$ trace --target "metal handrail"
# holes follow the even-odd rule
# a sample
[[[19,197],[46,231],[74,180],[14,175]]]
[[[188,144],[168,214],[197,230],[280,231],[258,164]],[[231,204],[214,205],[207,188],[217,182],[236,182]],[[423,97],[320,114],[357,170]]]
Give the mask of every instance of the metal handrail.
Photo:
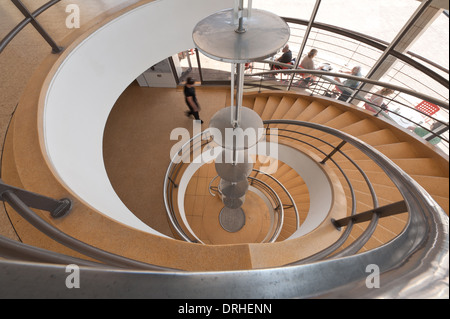
[[[407,202],[409,214],[409,220],[404,230],[395,238],[388,243],[376,248],[356,255],[285,267],[238,271],[184,272],[138,271],[134,269],[119,272],[108,269],[95,269],[88,267],[79,267],[86,289],[70,291],[63,285],[47,284],[46,289],[39,291],[39,297],[60,296],[77,296],[81,293],[84,298],[104,295],[112,290],[98,282],[115,282],[114,296],[119,297],[159,298],[163,296],[170,298],[306,298],[311,297],[338,298],[344,296],[348,298],[448,298],[448,256],[449,234],[448,217],[444,212],[425,190],[388,158],[371,146],[348,134],[319,124],[290,120],[277,120],[277,124],[300,125],[334,135],[356,147],[376,163],[391,179]],[[24,266],[13,262],[0,260],[0,265],[10,276],[4,276],[4,272],[0,272],[2,283],[12,286],[8,289],[8,296],[23,296],[23,287],[30,285],[30,276],[19,276]],[[63,265],[50,268],[45,265],[31,263],[26,267],[46,275],[39,277],[64,281],[66,276]],[[367,268],[370,264],[379,267],[382,285],[376,289],[370,289],[366,286]],[[32,295],[35,290],[32,289],[24,291]],[[38,284],[32,283],[38,286],[43,280],[36,280]],[[131,283],[135,289],[127,289]]]
[[[180,237],[185,241],[190,242],[197,242],[191,239],[182,228],[177,219],[174,212],[172,202],[172,191],[175,186],[175,181],[179,171],[181,167],[181,162],[178,164],[176,159],[180,159],[186,148],[191,149],[191,143],[202,143],[204,135],[209,135],[211,130],[207,129],[192,137],[188,142],[184,143],[177,153],[172,158],[169,165],[164,178],[163,193],[163,197],[166,210],[171,225],[173,225],[175,230]],[[208,139],[207,142],[200,145],[200,149],[201,148],[213,141]],[[189,156],[194,150],[191,152],[189,152]]]
[[[350,75],[320,70],[295,69],[284,69],[286,70],[266,71],[245,75],[248,77],[261,76],[261,78],[267,75],[272,75],[280,73],[285,74],[313,74],[318,76],[331,85],[335,85],[335,83],[331,83],[325,76],[338,77],[356,80],[365,83],[373,84],[377,86],[389,88],[394,90],[435,104],[447,111],[449,110],[449,104],[446,102],[418,92],[387,83]],[[381,108],[373,104],[373,103],[358,95],[355,98],[368,104],[378,112],[373,115],[377,116],[381,115],[393,123],[397,123],[388,115],[391,113],[410,122],[412,126],[419,127],[429,132],[432,136],[441,138],[445,142],[449,143],[448,139],[441,134],[445,133],[449,128],[449,123],[432,117],[432,116],[403,103],[396,101],[395,102],[405,107],[431,119],[443,125],[443,129],[439,129],[439,133],[431,131],[422,125],[402,115],[385,108]],[[351,92],[355,92],[353,88],[348,88],[347,91]],[[281,88],[271,86],[273,87],[266,87],[277,90]],[[312,93],[316,90],[322,90],[322,88],[317,89],[313,88]],[[261,86],[261,82],[254,85],[257,86]],[[250,79],[245,85],[250,85]],[[273,63],[270,61],[263,61],[266,63]],[[340,87],[346,87],[342,84],[339,84]],[[324,92],[328,92],[328,89],[323,89]],[[389,99],[390,103],[395,99]]]
[[[258,179],[253,177],[249,177],[250,180],[254,182],[259,183],[262,188],[267,192],[274,202],[275,203],[277,203],[277,206],[272,208],[274,211],[278,211],[278,214],[279,218],[277,219],[277,223],[275,229],[272,234],[271,238],[266,242],[271,243],[275,242],[278,238],[281,232],[284,222],[284,208],[282,204],[281,200],[276,192],[266,183]],[[265,238],[273,231],[271,229],[266,236]],[[265,242],[264,238],[263,242]]]
[[[181,156],[180,154],[184,155],[184,151],[187,147],[192,153],[197,150],[190,147],[192,143],[198,143],[200,137],[200,142],[203,136],[209,134],[210,130],[208,129],[198,134],[185,143],[173,157],[168,167],[164,180],[164,192],[163,196],[167,214],[170,222],[179,236],[181,236],[183,240],[190,242],[195,242],[190,239],[179,223],[171,203],[172,199],[172,190],[175,185],[176,174],[178,173],[177,168],[181,167],[177,161]],[[284,191],[288,196],[293,206],[296,218],[296,228],[299,228],[299,217],[297,207],[292,197],[285,187],[274,177],[259,170],[254,169],[252,170],[263,174],[276,182]],[[211,184],[217,177],[216,175],[211,181],[208,188],[211,195]],[[279,225],[277,228],[277,238],[282,227]],[[210,143],[213,140],[210,140],[200,146],[201,148]],[[281,205],[282,214],[283,215],[283,206]],[[282,225],[283,221],[283,217],[280,220]],[[272,237],[271,239],[275,240],[277,239]],[[281,204],[281,202],[278,198],[279,203]]]
[[[0,237],[0,257],[9,259],[29,262],[33,262],[57,264],[75,264],[80,266],[93,267],[97,268],[101,267],[105,267],[105,264],[98,263],[74,257],[61,254],[51,251],[32,246],[1,236]]]
[[[85,243],[73,237],[68,235],[45,221],[31,210],[16,194],[9,190],[2,193],[2,198],[21,216],[37,229],[51,238],[67,247],[79,252],[86,256],[91,257],[113,267],[138,269],[145,270],[167,271],[175,269],[171,268],[157,266],[134,260],[105,251]]]
[[[25,28],[29,23],[33,23],[38,16],[62,0],[51,0],[40,7],[35,11],[26,16],[24,20],[23,20],[6,35],[0,42],[0,54],[4,50],[9,43],[19,34],[21,30]],[[51,38],[47,35],[45,31],[42,27],[38,26],[38,31],[42,34],[45,39],[52,47],[54,53],[59,53],[61,50],[61,48],[57,46]],[[19,8],[24,8],[21,1],[13,1],[16,6],[19,6]]]
[[[349,236],[351,230],[351,226],[346,229],[346,230],[336,243],[335,243],[326,249],[304,260],[295,263],[293,264],[302,263],[309,261],[316,260],[324,258],[339,248]],[[367,241],[376,228],[378,219],[377,215],[374,215],[369,227],[351,244],[347,250],[351,249],[357,252]],[[347,158],[362,176],[368,187],[372,197],[374,210],[378,207],[378,199],[374,189],[369,179],[362,169],[349,157],[339,149],[336,150]],[[167,185],[174,184],[169,171],[173,171],[175,157],[179,156],[180,153],[183,154],[186,147],[190,147],[190,144],[201,136],[208,133],[208,130],[199,134],[184,144],[172,161],[167,171],[166,178]],[[351,193],[352,203],[351,215],[356,215],[356,200],[352,185],[344,171],[335,161],[331,159],[332,161],[341,172],[348,184]],[[288,195],[292,203],[294,203],[297,221],[297,229],[299,226],[299,222],[298,211],[294,201],[283,185],[272,176],[261,171],[253,169],[253,170],[264,174],[273,179],[281,186]],[[309,137],[320,141],[326,145],[333,147],[331,144],[315,136],[296,131],[283,129],[279,129],[280,132],[285,131]],[[326,156],[327,154],[315,146],[304,141],[288,136],[286,137],[310,146]],[[176,218],[171,205],[166,205],[170,221],[176,221]],[[173,225],[178,232],[184,234],[184,232],[177,221],[171,224]],[[273,120],[268,120],[263,123],[269,125],[274,123]],[[209,189],[211,189],[211,184],[218,177],[216,176],[210,181]],[[167,195],[164,193],[165,203],[171,195]],[[165,191],[168,191],[165,186]],[[283,137],[283,135],[278,136]]]
[[[263,175],[268,177],[269,178],[282,188],[283,192],[288,196],[289,200],[291,203],[293,209],[294,209],[296,220],[296,228],[297,230],[300,226],[300,220],[298,211],[297,206],[289,191],[286,188],[280,181],[270,174],[268,174],[262,171],[257,169],[253,169],[252,171],[254,171],[258,173],[259,174],[263,174]]]
[[[273,234],[268,242],[273,242],[277,239],[279,234],[275,236],[279,229],[281,230],[280,223],[283,224],[284,207],[279,197],[275,191],[266,183],[254,177],[249,176],[247,179],[251,181],[251,185],[254,186],[254,182],[256,182],[260,188],[256,187],[257,189],[262,190],[273,200],[270,202],[273,211],[278,211],[281,207],[281,212],[277,213],[282,217],[278,219],[277,226]],[[216,196],[212,191],[213,187],[212,184],[220,175],[216,175],[210,182],[208,188],[209,192],[212,196]],[[217,191],[221,196],[222,194],[220,190],[221,189],[216,186],[213,188],[217,188]],[[270,234],[270,230],[266,237]],[[262,242],[266,242],[265,238]]]
[[[352,230],[353,225],[353,221],[351,220],[346,229],[336,242],[323,250],[316,253],[308,257],[292,263],[289,265],[296,265],[324,259],[332,253],[339,249],[348,238]],[[336,150],[342,155],[346,157],[363,177],[369,189],[372,199],[374,208],[378,208],[378,199],[373,187],[369,179],[362,169],[350,157],[340,150]],[[354,216],[356,213],[356,198],[354,189],[350,180],[338,163],[331,157],[329,159],[337,168],[345,179],[350,191],[351,203],[351,211],[350,216]],[[375,228],[377,220],[376,215],[371,224],[354,242],[351,246],[355,249],[359,250],[365,243],[373,232]],[[316,146],[300,139],[295,138],[291,136],[283,135],[278,134],[278,137],[287,138],[304,144],[314,149],[318,152],[327,157],[327,154]],[[307,134],[301,132],[283,129],[277,129],[282,132],[284,131],[312,138],[321,142],[331,147],[335,147],[333,145],[317,137]]]
[[[323,23],[313,22],[312,27],[315,28],[327,31],[344,36],[366,44],[379,50],[384,52],[389,44],[385,41],[347,29]],[[418,70],[429,76],[434,80],[448,88],[448,81],[440,75],[428,68],[408,57],[404,54],[396,51],[392,51],[391,54],[400,60],[412,66]],[[448,70],[438,66],[426,59],[409,51],[406,53],[431,65],[438,68],[447,73],[449,72]],[[310,21],[299,19],[285,17],[283,18],[286,22],[306,26]]]
[[[302,69],[287,69],[285,70],[266,71],[250,74],[246,74],[246,77],[272,75],[280,73],[287,74],[301,74],[301,73],[317,75],[323,75],[333,77],[337,77],[356,80],[362,82],[388,88],[428,101],[448,110],[449,110],[449,103],[435,98],[419,92],[388,83],[347,74],[320,70]],[[270,63],[275,64],[275,62],[265,60],[259,62]],[[285,65],[288,66],[292,68],[292,65]]]

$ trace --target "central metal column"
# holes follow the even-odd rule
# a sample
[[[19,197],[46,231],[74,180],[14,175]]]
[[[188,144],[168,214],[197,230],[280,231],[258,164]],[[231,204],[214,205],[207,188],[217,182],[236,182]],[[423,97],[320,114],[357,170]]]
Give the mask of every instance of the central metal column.
[[[222,147],[222,153],[216,158],[215,165],[216,171],[221,178],[219,189],[222,195],[222,200],[226,208],[221,214],[228,214],[224,219],[232,215],[241,216],[241,210],[248,187],[248,178],[254,164],[248,159],[247,150],[257,144],[263,136],[263,123],[259,115],[249,108],[243,108],[243,96],[245,64],[272,56],[287,43],[290,33],[287,23],[279,17],[269,12],[260,10],[251,10],[252,1],[248,0],[248,6],[244,7],[244,0],[236,0],[234,8],[221,11],[214,14],[199,22],[194,29],[193,36],[194,43],[200,52],[209,57],[216,60],[231,63],[231,106],[225,108],[216,113],[210,121],[211,134],[215,142]]]

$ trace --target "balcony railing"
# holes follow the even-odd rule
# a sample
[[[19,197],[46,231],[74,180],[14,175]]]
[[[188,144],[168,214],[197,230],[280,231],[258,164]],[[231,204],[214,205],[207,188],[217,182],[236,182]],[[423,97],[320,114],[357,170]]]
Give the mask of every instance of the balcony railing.
[[[386,216],[386,207],[363,213],[372,220],[364,233],[345,249],[333,255],[344,240],[339,240],[327,249],[314,256],[314,260],[301,260],[286,267],[271,269],[258,269],[241,272],[182,272],[156,267],[104,252],[65,235],[37,217],[17,196],[9,193],[3,194],[3,198],[36,227],[59,242],[105,263],[104,266],[85,263],[80,267],[81,275],[89,285],[89,289],[82,292],[84,297],[97,296],[103,292],[104,286],[99,283],[114,280],[116,287],[116,296],[123,296],[123,289],[127,290],[127,296],[152,297],[169,296],[173,298],[273,298],[311,297],[325,295],[332,298],[345,285],[347,298],[358,297],[380,297],[401,298],[419,296],[437,297],[448,292],[448,218],[436,202],[412,179],[387,158],[372,147],[343,132],[314,123],[286,120],[272,120],[265,123],[272,126],[285,125],[308,128],[336,137],[358,149],[378,165],[391,180],[402,196],[406,205],[397,205],[391,213],[399,213],[406,209],[409,217],[404,229],[388,242],[378,247],[362,253],[355,254],[371,234],[380,217]],[[1,260],[0,264],[3,270],[0,274],[2,283],[8,286],[9,296],[19,296],[29,293],[14,287],[23,287],[20,281],[26,282],[37,270],[42,274],[63,267],[54,265],[50,268],[43,264],[28,263],[18,267],[15,261]],[[367,275],[361,267],[369,264],[376,264],[385,284],[375,291],[359,285]],[[40,297],[71,295],[77,294],[60,285],[52,285],[47,282],[45,290],[40,290]],[[46,261],[78,261],[70,258],[48,257],[47,253],[34,249],[33,253],[38,254]],[[334,223],[351,228],[351,224],[365,218],[357,214],[346,222]],[[49,281],[66,275],[63,270],[47,277]],[[14,258],[24,259],[19,251],[22,247],[13,249]],[[27,275],[21,277],[14,274],[25,266]],[[331,160],[340,149],[325,155],[324,160]],[[12,256],[10,247],[1,251],[3,256]],[[336,276],[317,276],[325,271],[332,271]],[[137,288],[131,291],[124,288],[130,284]],[[117,271],[116,266],[125,267],[127,271]],[[155,269],[150,272],[141,269]],[[285,135],[291,139],[293,135]]]
[[[0,290],[0,297],[15,297],[32,296],[40,298],[51,297],[81,297],[85,298],[103,296],[108,292],[110,297],[169,298],[275,298],[329,297],[340,296],[340,290],[345,285],[346,297],[444,297],[448,298],[448,218],[439,206],[419,185],[392,162],[373,148],[346,134],[317,124],[285,120],[266,122],[271,125],[294,125],[306,127],[331,134],[356,147],[378,164],[392,180],[404,198],[409,216],[407,225],[392,241],[370,251],[353,255],[354,247],[341,253],[338,259],[331,255],[342,245],[342,240],[332,245],[332,249],[320,253],[313,262],[303,260],[286,267],[245,271],[192,273],[146,264],[109,253],[88,245],[63,233],[37,216],[20,197],[10,192],[3,192],[1,199],[5,201],[35,227],[58,242],[100,262],[74,258],[0,238],[0,254],[4,259],[0,259],[2,287],[8,287]],[[74,263],[80,266],[81,274],[88,289],[70,290],[63,284],[55,285],[55,280],[63,283],[66,279],[65,264]],[[368,291],[363,283],[367,275],[361,267],[369,263],[376,263],[386,284],[378,289]],[[438,98],[416,93],[394,85],[378,82],[372,83],[380,87],[391,87],[404,94],[432,102],[448,111],[448,97]],[[38,15],[59,0],[49,2],[29,16],[8,35],[0,46],[0,52],[14,36]],[[324,84],[314,94],[329,92],[330,81],[323,80],[327,72],[312,70],[308,73],[317,74]],[[379,109],[375,115],[390,115],[391,110]],[[393,98],[388,104],[408,105],[403,101]],[[434,121],[440,121],[448,133],[448,112],[447,122],[427,116]],[[448,137],[442,132],[432,132],[447,142],[448,149]],[[376,220],[380,211],[375,208],[372,220]],[[105,286],[105,282],[114,282],[115,289]],[[363,236],[372,233],[374,221]],[[418,66],[417,62],[405,59],[410,66]],[[448,83],[436,77],[437,81],[448,88]],[[56,53],[60,48],[55,44],[49,43]],[[292,75],[298,70],[277,72]],[[350,219],[345,232],[350,229],[354,219]],[[355,62],[353,53],[346,63]],[[352,100],[367,102],[357,97],[361,91]],[[270,88],[279,84],[275,83],[266,83]],[[357,246],[365,242],[364,238],[358,241]],[[353,207],[350,216],[356,215]],[[322,276],[326,271],[330,276]],[[317,261],[328,258],[326,262]],[[35,289],[23,289],[31,286]],[[377,45],[381,51],[383,46]]]
[[[448,102],[406,88],[391,84],[341,73],[319,70],[292,69],[291,65],[270,61],[264,63],[277,65],[286,69],[258,72],[254,69],[252,74],[247,74],[245,83],[248,91],[256,89],[260,91],[263,89],[300,91],[314,96],[335,98],[367,110],[371,111],[373,115],[383,117],[393,125],[416,133],[417,137],[422,137],[434,144],[438,144],[441,149],[448,155],[449,149],[449,125],[448,118],[449,106]],[[340,83],[334,78],[350,79],[361,83],[373,85],[377,88],[376,92],[366,90],[362,88],[354,88],[345,84],[343,79]],[[446,119],[434,117],[437,110],[447,115]],[[379,92],[385,88],[392,92],[388,97]],[[421,104],[426,104],[434,108],[434,112],[428,108],[422,108]],[[315,77],[314,81],[306,82],[304,78]],[[288,80],[282,78],[293,79],[291,87]]]

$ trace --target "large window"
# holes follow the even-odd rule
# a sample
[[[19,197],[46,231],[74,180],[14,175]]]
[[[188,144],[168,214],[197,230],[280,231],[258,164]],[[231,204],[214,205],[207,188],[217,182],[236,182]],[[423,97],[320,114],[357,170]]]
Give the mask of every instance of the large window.
[[[321,2],[320,8],[315,21],[337,26],[375,37],[388,42],[392,41],[421,3],[419,1],[407,0],[341,0],[326,0]],[[281,16],[309,20],[316,1],[314,0],[253,0],[253,7],[273,12]]]

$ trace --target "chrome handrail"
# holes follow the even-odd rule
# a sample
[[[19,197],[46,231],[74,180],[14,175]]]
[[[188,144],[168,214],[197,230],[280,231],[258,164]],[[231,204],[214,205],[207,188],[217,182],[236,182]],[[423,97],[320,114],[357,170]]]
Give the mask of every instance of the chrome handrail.
[[[278,233],[276,237],[272,236],[268,242],[274,242],[278,237],[281,231],[284,218],[284,207],[282,202],[279,197],[275,191],[272,187],[266,183],[255,177],[248,177],[252,182],[255,181],[264,185],[264,187],[268,188],[269,192],[275,195],[274,202],[278,202],[278,205],[272,208],[276,209],[278,206],[282,210],[281,214],[282,218],[280,219],[277,227],[277,231],[274,234]],[[278,185],[282,188],[283,191],[288,197],[294,210],[296,218],[296,224],[295,228],[298,229],[300,225],[300,221],[297,206],[290,193],[283,184],[274,177],[273,176],[262,171],[257,169],[252,169],[252,172],[260,173],[274,181]],[[213,181],[220,176],[216,175],[209,184],[209,191],[212,196],[216,196],[211,191]]]
[[[322,30],[343,36],[343,37],[351,39],[367,45],[380,51],[385,51],[390,43],[383,40],[376,38],[347,29],[319,22],[313,22],[312,27],[317,29]],[[414,60],[406,55],[407,54],[443,71],[448,74],[449,70],[421,56],[410,51],[403,53],[393,50],[391,54],[403,62],[412,66],[430,77],[437,82],[448,87],[448,81],[438,74],[430,69]],[[293,24],[306,26],[310,21],[300,19],[284,17],[283,19],[287,22]]]
[[[362,77],[341,73],[320,70],[302,69],[280,69],[282,70],[267,71],[250,74],[246,74],[246,77],[257,76],[272,75],[280,73],[287,74],[299,74],[301,73],[317,75],[323,75],[333,77],[337,77],[356,80],[362,82],[388,88],[428,101],[437,105],[449,111],[449,103],[419,92],[392,84],[385,82],[369,79]],[[265,60],[260,62],[269,63],[274,63],[270,61]],[[291,67],[293,65],[285,65]]]
[[[2,193],[2,198],[21,216],[33,226],[43,233],[61,244],[85,255],[93,258],[113,267],[126,268],[124,269],[130,268],[146,270],[154,270],[161,271],[174,270],[173,268],[163,267],[149,264],[111,253],[95,247],[81,241],[65,233],[51,225],[32,211],[16,194],[9,190]]]
[[[278,229],[281,231],[284,220],[284,208],[282,202],[276,192],[266,183],[254,177],[249,176],[247,180],[251,180],[251,185],[257,189],[261,191],[260,188],[254,186],[254,182],[260,185],[257,185],[262,188],[264,192],[266,192],[271,199],[272,199],[273,203],[269,201],[272,207],[272,211],[277,211],[281,208],[281,212],[279,212],[280,218],[278,219],[277,226],[273,232],[272,236],[271,236],[269,241],[266,241],[266,239],[272,231],[269,231],[265,239],[261,242],[274,242],[278,238],[279,234]],[[212,191],[213,188],[212,184],[220,175],[216,175],[210,182],[208,188],[209,192],[212,196],[216,196]],[[222,195],[220,189],[216,186],[218,194]]]
[[[343,233],[337,241],[323,250],[299,261],[291,263],[292,265],[301,264],[324,259],[342,246],[349,236],[353,226],[353,222],[351,221]],[[312,138],[330,147],[334,148],[333,145],[315,136],[293,130],[282,129],[278,128],[279,138],[288,138],[291,140],[302,143],[314,149],[325,157],[327,153],[313,145],[300,139],[289,136],[282,135],[283,131]],[[368,188],[371,195],[374,209],[379,207],[378,197],[377,196],[373,186],[366,174],[357,163],[341,150],[337,148],[337,151],[342,155],[353,165],[363,178]],[[375,215],[369,226],[349,247],[357,251],[364,245],[374,231],[377,224],[377,216]],[[337,168],[345,179],[350,191],[351,199],[351,209],[350,216],[356,215],[356,196],[352,184],[347,175],[337,162],[331,157],[329,159]],[[275,123],[269,123],[269,119],[263,123],[272,125]]]
[[[410,218],[405,228],[396,238],[381,246],[359,254],[294,266],[238,271],[184,272],[138,271],[132,268],[126,271],[80,267],[80,274],[84,281],[85,288],[71,291],[63,284],[47,284],[56,281],[64,282],[66,275],[63,266],[29,263],[25,264],[9,261],[0,260],[0,266],[4,271],[0,272],[0,280],[9,290],[0,293],[9,297],[28,295],[35,296],[36,289],[24,289],[24,287],[47,287],[39,290],[39,297],[64,296],[77,296],[90,297],[110,295],[112,289],[98,282],[115,282],[114,297],[170,298],[326,298],[449,298],[449,267],[448,262],[449,228],[448,217],[439,206],[423,188],[388,158],[371,146],[350,135],[319,124],[290,120],[278,120],[271,123],[298,125],[318,130],[339,137],[360,150],[376,163],[391,179],[406,200]],[[375,289],[367,286],[368,266],[374,266],[379,269],[380,286]],[[30,279],[35,272],[41,274],[38,278]],[[134,289],[128,289],[131,283]]]
[[[173,188],[175,183],[173,177],[172,173],[180,166],[175,159],[181,159],[180,154],[184,154],[184,150],[188,147],[191,151],[190,143],[197,143],[203,140],[203,136],[209,134],[211,130],[207,129],[193,137],[188,141],[184,143],[177,153],[172,158],[169,165],[164,178],[163,193],[163,197],[166,210],[169,219],[171,224],[174,228],[177,233],[184,241],[191,242],[195,242],[185,232],[182,228],[177,219],[173,210],[171,203],[171,196],[168,195],[168,190]],[[200,148],[212,141],[210,140],[206,143],[201,145]],[[189,152],[190,157],[191,152]]]
[[[178,220],[171,204],[171,191],[169,196],[169,190],[174,187],[175,182],[172,173],[179,165],[177,161],[184,153],[184,151],[187,147],[192,152],[196,151],[189,146],[200,139],[201,142],[203,136],[209,134],[211,130],[207,129],[196,135],[182,145],[182,146],[172,158],[165,175],[163,190],[164,188],[163,196],[167,214],[170,222],[179,236],[185,241],[190,242],[194,242],[185,232],[182,228]],[[252,170],[263,174],[276,182],[288,196],[294,208],[296,219],[296,228],[298,228],[300,222],[297,207],[292,197],[285,187],[274,177],[259,170],[254,169]],[[282,218],[279,220],[282,226],[278,225],[275,239],[272,235],[271,242],[275,241],[281,231],[284,218],[283,213],[284,208],[280,205],[282,210],[281,214]],[[210,181],[208,189],[210,194],[214,196],[211,192],[211,183],[218,177],[216,176]],[[202,147],[210,142],[210,141],[200,146]],[[275,194],[281,204],[281,202],[275,192]]]
[[[258,172],[258,174],[262,174],[265,176],[266,176],[272,180],[278,185],[282,188],[283,192],[286,193],[291,203],[293,209],[294,209],[296,220],[296,228],[297,230],[300,226],[300,220],[298,211],[297,206],[289,191],[286,188],[280,181],[270,174],[268,174],[262,171],[257,169],[254,169],[252,170]]]
[[[284,208],[282,204],[282,202],[277,193],[266,183],[258,179],[253,177],[249,177],[250,180],[255,181],[263,186],[263,188],[267,188],[266,192],[270,193],[269,197],[272,197],[272,200],[278,205],[275,207],[273,207],[273,210],[278,211],[278,214],[279,218],[277,219],[277,223],[275,229],[273,232],[273,234],[271,229],[263,241],[264,242],[268,235],[272,232],[272,237],[271,235],[270,239],[266,242],[271,243],[275,242],[278,238],[281,232],[284,222]]]
[[[278,73],[285,74],[297,74],[306,73],[316,75],[325,82],[316,81],[319,83],[329,83],[329,86],[337,84],[332,82],[325,76],[333,77],[335,76],[348,79],[353,79],[365,83],[373,84],[377,86],[389,88],[395,91],[412,96],[437,105],[447,112],[449,111],[449,105],[447,102],[407,89],[387,83],[350,75],[320,70],[294,69],[284,69],[286,70],[266,71],[246,75],[247,78],[259,76],[273,75]],[[355,100],[364,102],[376,110],[375,116],[381,115],[396,126],[400,126],[396,122],[390,115],[394,115],[409,122],[411,127],[416,127],[426,130],[432,136],[426,140],[438,137],[444,142],[446,142],[445,147],[448,148],[449,139],[442,135],[449,130],[449,123],[435,118],[430,115],[392,98],[386,98],[390,103],[394,102],[434,121],[442,126],[442,127],[434,131],[432,131],[421,124],[394,111],[384,108],[380,108],[369,101],[359,94],[354,97]],[[317,86],[313,88],[308,88],[313,94],[316,92],[327,92],[330,90],[325,88]],[[266,86],[267,89],[273,89],[277,90],[286,88],[282,85],[281,87],[271,85],[271,87]],[[351,88],[345,89],[354,95],[357,91]],[[257,87],[262,87],[262,82],[253,84]],[[251,80],[247,80],[246,85],[251,85]],[[359,91],[369,94],[376,94],[371,92]],[[345,87],[342,83],[340,87]],[[351,99],[350,94],[348,99]],[[349,103],[353,103],[351,100]]]

